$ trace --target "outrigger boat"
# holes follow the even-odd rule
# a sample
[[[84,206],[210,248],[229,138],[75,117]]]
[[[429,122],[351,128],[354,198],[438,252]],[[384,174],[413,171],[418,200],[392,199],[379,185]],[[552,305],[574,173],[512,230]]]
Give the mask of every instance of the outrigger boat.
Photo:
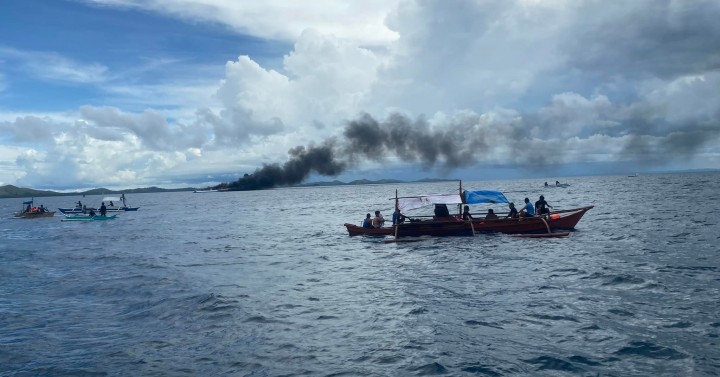
[[[104,197],[102,201],[106,206],[106,212],[114,212],[137,211],[140,207],[128,207],[124,193],[119,197]],[[84,214],[91,210],[97,211],[100,209],[92,207],[93,208],[77,205],[73,208],[58,208],[58,210],[64,214]],[[117,202],[119,205],[115,205]]]
[[[24,218],[28,219],[53,217],[55,213],[54,211],[47,211],[44,206],[36,207],[33,206],[34,199],[30,199],[32,200],[22,202],[22,206],[21,211],[14,214],[14,218]]]
[[[348,223],[344,224],[350,236],[362,235],[377,236],[411,237],[426,236],[451,236],[474,235],[478,232],[495,232],[536,237],[559,237],[568,236],[567,232],[555,232],[559,230],[573,230],[584,214],[595,206],[587,206],[565,210],[557,210],[541,216],[514,218],[482,219],[462,220],[462,215],[443,217],[436,217],[426,220],[417,220],[413,219],[390,227],[376,228],[366,228]],[[396,208],[402,211],[414,209],[429,205],[500,203],[509,203],[502,193],[497,191],[461,191],[462,194],[446,195],[427,195],[411,197],[395,197]]]
[[[117,215],[107,216],[102,216],[98,215],[94,216],[80,215],[67,215],[60,221],[97,221],[112,220],[117,218]]]

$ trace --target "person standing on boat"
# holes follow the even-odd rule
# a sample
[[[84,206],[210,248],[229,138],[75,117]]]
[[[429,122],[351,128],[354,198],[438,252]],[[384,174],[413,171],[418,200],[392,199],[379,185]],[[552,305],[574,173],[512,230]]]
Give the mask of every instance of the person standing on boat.
[[[100,211],[100,215],[105,217],[107,209],[104,202],[102,202],[101,204]]]
[[[524,200],[525,204],[523,208],[519,211],[519,216],[524,217],[531,217],[535,216],[535,209],[532,203],[531,204],[529,198],[526,197]]]
[[[363,228],[373,228],[371,216],[371,214],[367,212],[366,217],[363,222]]]
[[[508,216],[507,214],[506,218],[517,218],[518,216],[518,212],[515,206],[514,202],[510,202],[509,205],[510,210],[509,211]]]
[[[541,215],[545,214],[549,214],[550,212],[549,208],[552,208],[552,206],[548,204],[545,200],[543,195],[539,196],[539,200],[535,202],[535,208],[538,214]]]
[[[471,214],[470,213],[470,209],[468,205],[465,205],[464,208],[462,216],[462,219],[465,221],[469,220],[473,220],[473,218]]]
[[[380,212],[381,211],[375,211],[375,216],[372,221],[372,225],[374,228],[378,228],[382,227],[385,221],[383,217]]]

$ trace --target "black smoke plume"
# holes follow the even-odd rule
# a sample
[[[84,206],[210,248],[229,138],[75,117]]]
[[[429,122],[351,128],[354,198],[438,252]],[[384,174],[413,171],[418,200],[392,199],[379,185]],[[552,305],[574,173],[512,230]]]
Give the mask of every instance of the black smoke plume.
[[[403,161],[420,163],[424,169],[429,169],[437,165],[448,171],[458,167],[474,164],[476,155],[484,145],[484,140],[470,132],[474,122],[462,123],[445,130],[431,130],[426,120],[422,118],[414,121],[401,114],[392,114],[383,122],[379,122],[369,115],[365,114],[355,120],[349,121],[344,130],[342,140],[329,139],[319,146],[298,146],[289,151],[290,159],[281,166],[276,163],[264,165],[251,174],[246,174],[234,182],[216,187],[233,190],[254,190],[293,185],[301,182],[314,172],[324,176],[337,176],[346,169],[364,160],[383,161],[390,155],[396,156]]]

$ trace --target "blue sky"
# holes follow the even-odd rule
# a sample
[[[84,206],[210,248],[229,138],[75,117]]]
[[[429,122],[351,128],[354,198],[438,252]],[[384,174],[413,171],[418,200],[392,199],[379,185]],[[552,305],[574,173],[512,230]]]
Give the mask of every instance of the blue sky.
[[[719,2],[708,0],[688,2],[640,0],[629,3],[561,0],[459,1],[450,6],[441,0],[264,1],[255,3],[224,0],[12,0],[0,4],[0,184],[53,189],[205,186],[242,176],[266,165],[308,156],[290,152],[299,146],[331,148],[341,170],[327,177],[317,174],[319,166],[307,165],[312,180],[447,177],[467,179],[529,177],[550,178],[572,175],[720,168],[720,52]],[[395,136],[407,126],[413,132],[401,138]],[[361,134],[349,132],[354,124]]]

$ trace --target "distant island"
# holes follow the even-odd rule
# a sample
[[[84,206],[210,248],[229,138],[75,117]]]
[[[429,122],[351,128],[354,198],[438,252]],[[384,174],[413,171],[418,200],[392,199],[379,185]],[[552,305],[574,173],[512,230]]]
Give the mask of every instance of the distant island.
[[[37,190],[29,188],[22,188],[11,185],[6,185],[4,186],[0,186],[0,198],[13,198],[36,197],[63,196],[92,195],[110,195],[119,194],[142,193],[172,192],[191,191],[195,190],[192,188],[165,189],[156,187],[152,187],[120,190],[112,190],[104,188],[98,188],[84,191],[70,192],[59,192],[48,190]]]
[[[118,190],[112,190],[104,188],[98,188],[84,191],[66,192],[59,192],[48,190],[37,190],[29,188],[22,188],[11,185],[0,186],[0,198],[20,198],[39,197],[62,196],[95,195],[106,195],[144,193],[175,192],[185,192],[199,190],[203,189],[190,187],[172,189],[166,189],[152,186],[152,187]],[[365,179],[343,182],[338,180],[330,181],[305,183],[289,186],[287,187],[315,187],[330,186],[353,185],[388,184],[445,182],[454,181],[458,179],[444,179],[424,178],[424,179],[412,181],[407,181],[391,179],[369,180]]]

